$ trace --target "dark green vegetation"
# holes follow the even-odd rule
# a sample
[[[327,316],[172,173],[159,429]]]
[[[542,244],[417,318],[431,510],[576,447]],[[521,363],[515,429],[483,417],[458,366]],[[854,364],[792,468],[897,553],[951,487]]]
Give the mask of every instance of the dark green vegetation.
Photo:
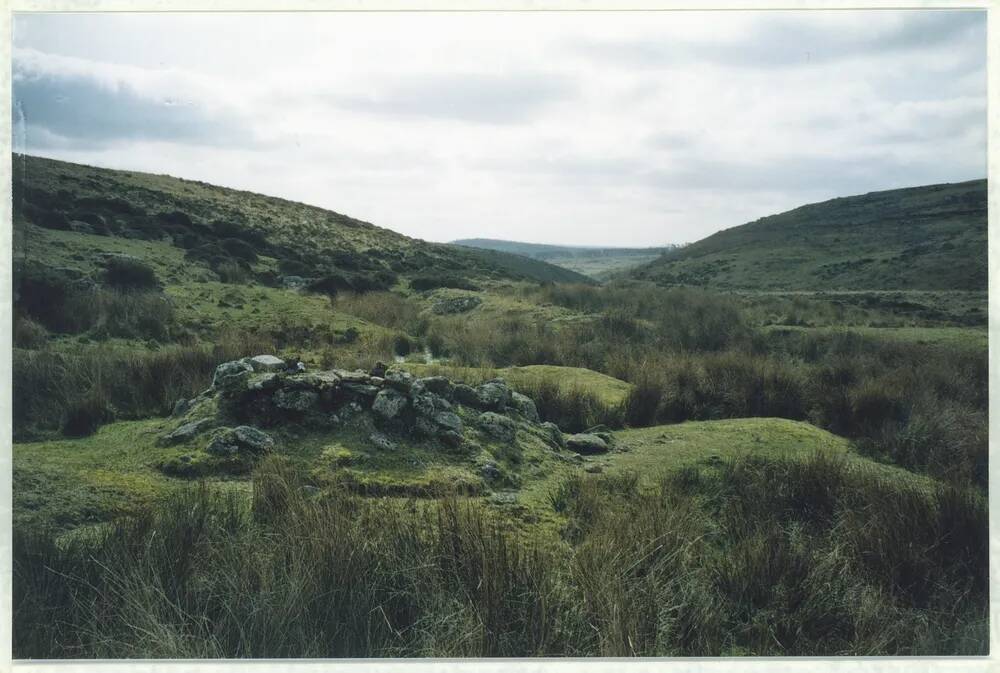
[[[695,285],[708,287],[774,290],[985,290],[987,273],[986,180],[966,182],[878,192],[812,204],[716,233],[698,242],[670,252],[655,261],[632,271],[630,276],[667,285]]]
[[[601,280],[607,279],[621,272],[657,259],[660,255],[677,247],[673,246],[638,248],[566,246],[537,244],[491,239],[464,239],[453,241],[452,245],[504,252],[540,260]]]
[[[879,284],[783,285],[784,290],[728,292],[621,279],[602,286],[529,273],[533,266],[417,241],[306,206],[164,177],[123,173],[17,157],[15,229],[14,472],[14,650],[17,657],[169,657],[980,654],[988,647],[986,488],[988,387],[985,286],[943,290]],[[206,436],[165,444],[159,440],[179,424],[173,406],[209,388],[216,365],[263,352],[319,368],[365,369],[394,361],[418,377],[439,375],[474,385],[502,376],[566,433],[589,430],[608,439],[610,450],[582,455],[556,445],[536,427],[522,427],[512,442],[488,439],[466,415],[468,433],[459,448],[396,432],[388,449],[367,415],[321,427],[286,419],[265,428],[277,441],[269,456],[232,460],[208,453]],[[203,395],[188,417],[211,418],[216,403]]]

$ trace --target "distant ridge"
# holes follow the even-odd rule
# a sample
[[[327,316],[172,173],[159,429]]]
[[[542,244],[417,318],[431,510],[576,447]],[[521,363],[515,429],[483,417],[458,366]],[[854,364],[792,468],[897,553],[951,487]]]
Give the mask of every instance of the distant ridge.
[[[520,255],[544,261],[600,279],[604,279],[630,268],[646,263],[677,247],[672,245],[643,248],[557,245],[553,244],[540,244],[485,238],[455,240],[452,244],[465,247],[491,250]]]

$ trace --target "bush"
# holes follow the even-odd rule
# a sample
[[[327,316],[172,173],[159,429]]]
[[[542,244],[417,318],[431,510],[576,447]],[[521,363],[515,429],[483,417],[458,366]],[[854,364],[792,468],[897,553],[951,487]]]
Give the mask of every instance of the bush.
[[[124,290],[143,290],[159,288],[159,282],[152,267],[141,260],[124,255],[107,256],[104,262],[104,281],[113,288]]]
[[[92,435],[102,425],[114,420],[114,411],[102,391],[95,389],[69,405],[66,410],[62,425],[62,433],[68,437],[82,437]]]
[[[44,326],[28,317],[15,316],[14,321],[14,331],[13,336],[14,346],[18,348],[31,349],[41,349],[47,344],[48,336],[48,331]]]

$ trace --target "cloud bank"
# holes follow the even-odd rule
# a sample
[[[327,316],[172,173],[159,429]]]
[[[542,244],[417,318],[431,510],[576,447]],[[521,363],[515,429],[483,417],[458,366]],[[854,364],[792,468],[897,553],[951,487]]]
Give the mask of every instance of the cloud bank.
[[[986,176],[985,11],[881,11],[822,12],[366,13],[235,15],[131,14],[15,15],[13,67],[15,149],[83,163],[176,175],[313,203],[429,240],[481,237],[602,245],[654,245],[695,240],[713,232],[811,201],[882,189]]]

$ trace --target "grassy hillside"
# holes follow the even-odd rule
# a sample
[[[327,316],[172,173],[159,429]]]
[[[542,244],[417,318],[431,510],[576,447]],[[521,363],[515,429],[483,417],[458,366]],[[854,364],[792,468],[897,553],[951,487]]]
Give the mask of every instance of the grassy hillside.
[[[15,219],[19,253],[29,256],[32,245],[25,235],[24,222],[50,229],[168,242],[188,252],[187,258],[210,268],[215,274],[236,274],[253,255],[273,258],[273,264],[256,272],[260,280],[277,283],[280,276],[321,277],[335,274],[350,282],[391,287],[397,277],[409,278],[434,273],[474,281],[497,279],[521,279],[538,281],[591,282],[579,274],[538,261],[525,262],[523,258],[425,242],[334,212],[291,201],[167,176],[105,169],[16,154],[13,162]]]
[[[612,275],[657,259],[662,253],[672,250],[675,246],[639,248],[568,246],[529,243],[492,239],[477,239],[458,240],[451,242],[456,245],[480,249],[500,251],[544,261],[601,280],[608,278]]]
[[[811,290],[845,289],[856,290],[986,290],[987,256],[986,180],[962,182],[870,193],[808,205],[716,233],[632,271],[630,276],[667,285],[692,285],[721,288]]]

